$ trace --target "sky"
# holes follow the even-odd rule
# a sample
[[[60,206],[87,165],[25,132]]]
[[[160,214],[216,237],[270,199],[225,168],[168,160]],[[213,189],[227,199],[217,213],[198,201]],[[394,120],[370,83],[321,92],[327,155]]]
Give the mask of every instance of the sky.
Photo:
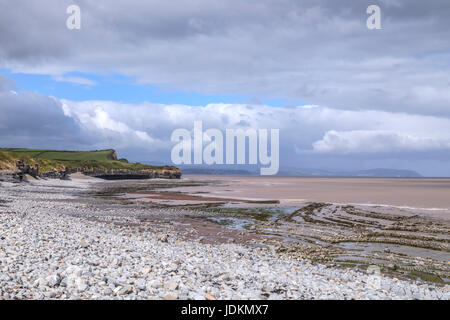
[[[128,160],[171,164],[171,134],[177,127],[192,130],[194,121],[202,120],[205,128],[280,129],[280,166],[334,170],[354,170],[378,168],[410,169],[427,176],[450,176],[450,9],[450,2],[446,0],[419,1],[415,0],[276,0],[177,0],[167,1],[67,0],[14,1],[0,0],[0,146],[88,150],[114,148]],[[66,27],[67,6],[77,4],[81,11],[81,29],[72,31]],[[381,10],[381,29],[369,30],[366,25],[368,5],[378,5]]]

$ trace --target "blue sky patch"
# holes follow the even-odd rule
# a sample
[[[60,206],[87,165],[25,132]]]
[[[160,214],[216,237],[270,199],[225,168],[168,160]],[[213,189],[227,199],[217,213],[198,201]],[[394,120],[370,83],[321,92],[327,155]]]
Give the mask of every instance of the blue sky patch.
[[[267,98],[255,97],[239,94],[223,94],[211,95],[194,92],[176,91],[171,91],[162,89],[155,86],[144,84],[136,84],[135,79],[121,75],[116,74],[110,75],[98,75],[73,72],[57,77],[48,75],[34,74],[14,73],[6,69],[1,69],[0,74],[13,80],[16,84],[18,92],[29,91],[64,99],[75,101],[98,100],[105,100],[126,103],[139,103],[146,102],[166,104],[179,104],[195,106],[203,106],[212,103],[242,103],[263,104],[271,106],[301,105],[306,103],[282,98]]]

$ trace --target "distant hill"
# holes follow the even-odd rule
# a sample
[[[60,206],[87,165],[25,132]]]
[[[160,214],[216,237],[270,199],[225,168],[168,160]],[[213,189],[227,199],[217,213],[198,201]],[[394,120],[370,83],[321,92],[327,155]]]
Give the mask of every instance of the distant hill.
[[[200,169],[190,168],[184,168],[183,170],[182,168],[183,174],[195,174],[216,175],[256,175],[257,173],[249,171],[234,169],[236,170],[230,169],[204,169],[198,168]]]
[[[279,171],[278,175],[285,176],[321,176],[328,177],[326,176],[349,177],[393,177],[414,178],[418,178],[423,176],[418,173],[411,170],[395,169],[390,169],[380,168],[364,170],[346,171],[320,170],[322,169],[306,169],[286,168]]]
[[[340,171],[306,168],[302,168],[282,167],[276,176],[285,176],[324,177],[391,177],[414,178],[423,177],[418,173],[411,170],[389,169],[378,168],[366,170],[344,171]],[[203,166],[205,165],[197,166],[190,165],[188,166],[180,166],[180,168],[183,172],[183,174],[194,174],[217,175],[259,175],[259,168],[249,165],[247,170],[244,166],[237,166],[234,168],[231,166]]]
[[[182,170],[183,174],[190,174],[213,175],[240,175],[244,176],[249,175],[259,175],[259,167],[252,165],[229,165],[223,164],[225,165],[179,165],[178,167]]]
[[[371,169],[369,170],[363,170],[357,171],[354,173],[358,176],[375,177],[405,177],[416,178],[421,177],[423,176],[414,171],[410,170],[388,169]]]

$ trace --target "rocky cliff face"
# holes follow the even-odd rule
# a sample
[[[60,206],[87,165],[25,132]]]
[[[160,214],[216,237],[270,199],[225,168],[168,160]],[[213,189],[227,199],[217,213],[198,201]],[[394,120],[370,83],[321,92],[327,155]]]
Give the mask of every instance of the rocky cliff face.
[[[117,169],[110,169],[106,170],[89,167],[79,168],[74,168],[62,170],[55,170],[44,172],[40,172],[38,166],[31,166],[21,161],[17,161],[13,167],[13,165],[7,170],[0,170],[0,181],[13,182],[21,182],[27,174],[36,177],[55,179],[67,179],[70,174],[77,173],[81,173],[92,177],[110,180],[133,179],[152,179],[156,178],[171,179],[180,179],[182,174],[180,170],[176,168],[154,169],[137,170]]]
[[[31,166],[25,163],[21,160],[14,163],[5,164],[3,162],[3,166],[7,168],[6,170],[0,170],[0,181],[14,182],[18,181],[22,181],[25,175],[28,174],[37,178],[39,169],[37,165],[35,166]]]
[[[70,170],[65,174],[69,174],[79,172],[89,176],[109,180],[134,179],[151,179],[158,178],[173,179],[177,179],[181,178],[181,171],[175,168],[171,169],[139,170],[136,171],[123,169],[119,169],[101,170],[94,168],[79,168]]]

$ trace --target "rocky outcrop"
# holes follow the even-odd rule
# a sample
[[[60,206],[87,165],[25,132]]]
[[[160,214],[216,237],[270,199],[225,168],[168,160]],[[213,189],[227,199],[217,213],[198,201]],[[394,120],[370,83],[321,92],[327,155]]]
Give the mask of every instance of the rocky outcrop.
[[[182,174],[178,168],[169,167],[161,169],[130,170],[124,169],[109,169],[87,168],[73,168],[62,170],[55,170],[43,172],[39,172],[39,165],[31,166],[20,160],[15,163],[15,170],[0,170],[0,181],[11,182],[21,182],[27,174],[37,178],[37,177],[49,179],[67,179],[70,174],[77,173],[81,173],[88,176],[109,180],[138,179],[152,179],[156,178],[171,179],[180,179]]]
[[[25,175],[29,175],[35,178],[38,176],[39,171],[39,167],[38,165],[32,166],[28,164],[21,160],[19,160],[15,162],[15,166],[9,166],[15,169],[11,170],[0,170],[0,181],[9,182],[19,182],[23,180]]]
[[[38,176],[39,172],[39,165],[37,164],[33,166],[30,165],[26,163],[22,160],[18,160],[16,163],[16,167],[20,173],[24,174],[22,175],[28,174],[35,178]]]
[[[112,154],[111,159],[112,160],[117,160],[117,153],[115,150]]]

